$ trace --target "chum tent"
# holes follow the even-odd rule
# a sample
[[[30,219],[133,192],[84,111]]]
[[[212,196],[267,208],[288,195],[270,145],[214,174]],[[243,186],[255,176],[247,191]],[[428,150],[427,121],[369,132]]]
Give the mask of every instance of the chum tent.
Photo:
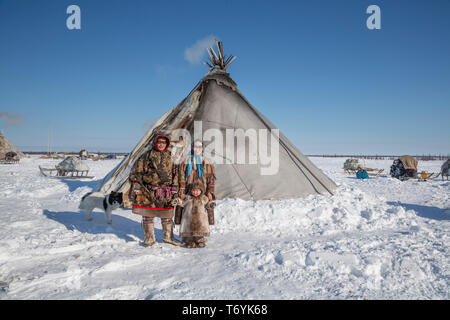
[[[175,107],[164,114],[144,136],[122,162],[106,175],[98,191],[108,194],[112,191],[123,192],[125,196],[129,189],[128,177],[135,161],[153,146],[153,139],[160,133],[170,136],[180,128],[189,132],[192,143],[197,132],[201,131],[206,150],[214,139],[209,142],[205,138],[206,131],[219,132],[225,137],[228,129],[252,130],[260,135],[257,140],[246,137],[245,143],[238,144],[238,137],[234,136],[234,143],[223,142],[222,148],[216,146],[213,153],[216,158],[224,161],[214,161],[216,179],[215,188],[217,198],[240,198],[246,200],[269,200],[297,198],[313,194],[331,194],[336,187],[335,183],[329,178],[305,156],[283,135],[274,131],[276,127],[250,103],[238,89],[236,84],[225,70],[233,60],[234,56],[224,57],[221,42],[217,42],[219,54],[215,53],[211,47],[208,51],[210,56],[209,71],[183,100]],[[269,166],[266,157],[263,164],[259,153],[255,154],[255,149],[267,148],[269,154],[275,151],[273,141],[278,134],[278,165],[276,174],[262,174]],[[172,156],[182,158],[179,154],[191,150],[187,140],[181,138],[175,139],[171,136]],[[252,154],[257,163],[231,161],[230,157],[235,159],[244,153],[247,159]],[[124,206],[128,208],[127,198],[124,196]],[[201,130],[195,128],[199,122],[201,126]]]
[[[12,152],[16,153],[18,158],[24,158],[25,156],[22,152],[17,149],[1,132],[0,135],[0,159],[6,158],[5,157],[8,152]]]

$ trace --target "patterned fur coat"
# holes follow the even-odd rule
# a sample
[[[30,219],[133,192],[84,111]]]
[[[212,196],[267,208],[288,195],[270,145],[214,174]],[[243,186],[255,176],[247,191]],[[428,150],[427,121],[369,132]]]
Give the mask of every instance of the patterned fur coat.
[[[144,154],[137,160],[132,169],[129,176],[129,180],[131,185],[129,197],[133,203],[133,213],[149,216],[165,217],[169,218],[173,217],[173,209],[171,202],[178,189],[178,173],[177,166],[172,162],[170,150],[168,148],[170,141],[168,137],[164,136],[158,136],[155,141],[161,137],[167,140],[167,146],[165,150],[159,152],[155,147]],[[139,189],[139,193],[135,192]]]
[[[177,199],[178,205],[184,207],[182,215],[181,220],[179,235],[181,237],[201,237],[210,235],[209,226],[209,221],[208,216],[207,209],[214,206],[214,203],[209,201],[208,197],[203,194],[201,196],[195,197],[189,195],[183,200]]]

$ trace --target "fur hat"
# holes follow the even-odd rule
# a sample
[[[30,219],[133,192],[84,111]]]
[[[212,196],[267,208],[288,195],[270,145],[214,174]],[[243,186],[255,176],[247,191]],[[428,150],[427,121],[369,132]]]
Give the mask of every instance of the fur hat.
[[[205,193],[205,189],[202,183],[195,181],[197,182],[192,183],[191,187],[190,188],[191,192],[193,192],[191,191],[195,189],[199,189],[201,190],[201,194],[204,194]]]

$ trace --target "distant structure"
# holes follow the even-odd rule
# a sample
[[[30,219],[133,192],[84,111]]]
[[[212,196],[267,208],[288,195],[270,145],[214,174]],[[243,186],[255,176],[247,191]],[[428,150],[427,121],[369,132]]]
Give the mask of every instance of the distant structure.
[[[443,181],[445,176],[449,181],[450,171],[450,159],[449,159],[443,163],[441,167],[441,171],[442,179]]]
[[[352,170],[357,170],[361,165],[361,163],[357,160],[359,159],[353,158],[349,158],[344,162],[344,166],[343,167],[345,171],[345,169]]]
[[[84,149],[83,149],[79,152],[79,156],[81,160],[85,160],[88,159],[89,155],[88,151]]]
[[[4,159],[5,158],[7,153],[11,152],[16,153],[16,154],[19,159],[25,157],[25,155],[14,146],[0,131],[0,159]]]
[[[382,160],[392,160],[397,159],[402,155],[365,155],[361,154],[359,155],[355,154],[351,155],[339,154],[308,154],[307,157],[313,157],[336,158],[352,158],[359,159]],[[418,160],[422,160],[426,161],[433,160],[445,160],[450,159],[450,154],[444,155],[413,155]]]

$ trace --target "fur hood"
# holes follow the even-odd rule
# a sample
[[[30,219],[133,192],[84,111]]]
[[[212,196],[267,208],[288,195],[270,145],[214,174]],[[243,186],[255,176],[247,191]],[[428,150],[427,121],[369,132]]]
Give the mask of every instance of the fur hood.
[[[203,184],[203,183],[196,181],[193,183],[192,184],[190,188],[191,191],[195,189],[200,189],[201,191],[201,195],[205,194],[205,188]]]

